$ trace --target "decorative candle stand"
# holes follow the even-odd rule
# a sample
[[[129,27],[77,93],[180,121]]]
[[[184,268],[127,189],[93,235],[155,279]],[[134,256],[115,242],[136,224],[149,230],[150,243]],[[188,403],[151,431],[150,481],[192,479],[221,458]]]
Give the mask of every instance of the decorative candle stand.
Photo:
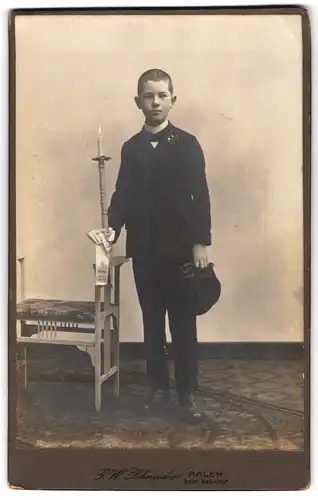
[[[101,386],[104,381],[113,376],[114,376],[114,391],[115,395],[119,396],[119,325],[120,313],[119,309],[120,293],[120,267],[127,260],[123,257],[112,258],[110,250],[107,256],[102,245],[95,245],[95,264],[94,268],[95,272],[95,337],[96,341],[95,348],[95,393],[96,407],[100,409],[101,403]],[[92,160],[98,162],[99,176],[100,203],[101,207],[101,228],[109,231],[107,208],[105,173],[105,165],[111,158],[102,154],[101,126],[97,136],[98,156]]]

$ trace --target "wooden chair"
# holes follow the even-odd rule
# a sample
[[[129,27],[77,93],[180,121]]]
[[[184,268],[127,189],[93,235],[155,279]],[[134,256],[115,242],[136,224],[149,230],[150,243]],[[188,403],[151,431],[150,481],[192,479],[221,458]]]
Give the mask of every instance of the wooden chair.
[[[112,377],[115,397],[119,395],[120,384],[119,373],[119,336],[120,314],[120,267],[128,260],[123,257],[116,257],[112,259],[110,283],[103,287],[95,285],[95,301],[48,300],[39,298],[25,298],[24,282],[25,258],[18,258],[20,275],[20,298],[17,302],[16,310],[17,332],[17,344],[23,344],[24,350],[24,375],[25,389],[27,385],[27,344],[69,345],[93,347],[95,370],[94,380],[95,386],[95,411],[101,411],[101,389],[102,383]],[[60,332],[72,332],[72,339],[60,335]],[[88,334],[83,340],[83,333]],[[38,334],[31,337],[32,333]],[[78,335],[74,336],[75,331]]]

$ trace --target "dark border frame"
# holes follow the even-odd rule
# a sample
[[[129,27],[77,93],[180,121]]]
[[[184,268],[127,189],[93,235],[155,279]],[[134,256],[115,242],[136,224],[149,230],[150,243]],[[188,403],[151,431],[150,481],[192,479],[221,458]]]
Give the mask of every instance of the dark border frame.
[[[11,488],[27,489],[150,490],[294,490],[308,488],[310,479],[310,326],[311,278],[310,274],[311,256],[310,244],[311,240],[311,55],[309,15],[305,7],[294,5],[270,5],[257,7],[196,7],[186,8],[178,7],[162,8],[158,7],[140,8],[68,8],[18,9],[10,11],[8,16],[9,38],[9,245],[9,310],[8,339],[9,351],[8,362],[9,391],[8,406],[8,481]],[[15,193],[16,179],[15,133],[16,117],[15,94],[15,17],[23,15],[50,15],[115,15],[150,14],[189,15],[193,14],[208,15],[272,15],[276,14],[300,15],[302,20],[303,64],[303,177],[304,267],[304,332],[303,355],[305,378],[305,442],[304,451],[284,452],[238,451],[129,450],[98,450],[90,448],[84,450],[66,449],[24,450],[15,448],[16,368],[15,364],[16,350],[15,332],[16,276],[16,205]],[[122,475],[117,479],[95,479],[98,472],[102,468],[120,469],[133,467],[151,469],[155,475],[172,469],[183,476],[172,480],[125,480]],[[226,484],[185,485],[182,477],[187,477],[189,470],[202,471],[220,471],[227,480]]]

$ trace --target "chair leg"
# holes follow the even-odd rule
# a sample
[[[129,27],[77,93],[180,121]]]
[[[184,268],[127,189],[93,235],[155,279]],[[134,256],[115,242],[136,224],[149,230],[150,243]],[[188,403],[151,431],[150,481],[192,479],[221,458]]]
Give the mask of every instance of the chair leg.
[[[101,385],[100,381],[101,365],[100,346],[99,349],[95,345],[95,408],[97,412],[101,412]]]
[[[113,364],[117,366],[117,370],[114,377],[114,393],[115,397],[119,397],[120,386],[119,367],[119,350],[118,321],[116,327],[114,331],[115,338],[114,341],[114,362]]]
[[[98,412],[102,411],[101,410],[101,386],[100,382],[98,378],[96,378],[95,381],[95,410]]]
[[[104,361],[103,372],[106,373],[110,371],[111,365],[111,332],[110,323],[111,319],[109,316],[104,319],[104,333],[103,340],[104,338],[103,349]],[[111,303],[111,290],[109,285],[104,286],[104,310],[106,311],[109,307]]]
[[[28,383],[27,376],[27,347],[25,344],[24,349],[24,384],[25,390],[27,387],[27,381]]]
[[[114,395],[119,398],[120,384],[120,362],[119,339],[120,317],[120,268],[115,268],[115,274],[114,285],[115,303],[118,307],[118,312],[117,317],[114,323],[115,328],[114,333],[115,338],[114,339],[114,362],[113,364],[117,366],[117,371],[114,378]]]
[[[119,369],[119,366],[115,375],[114,388],[114,393],[115,397],[119,397],[120,387]]]
[[[95,408],[97,412],[101,412],[101,327],[100,314],[101,292],[101,288],[97,286],[95,288],[95,350]]]

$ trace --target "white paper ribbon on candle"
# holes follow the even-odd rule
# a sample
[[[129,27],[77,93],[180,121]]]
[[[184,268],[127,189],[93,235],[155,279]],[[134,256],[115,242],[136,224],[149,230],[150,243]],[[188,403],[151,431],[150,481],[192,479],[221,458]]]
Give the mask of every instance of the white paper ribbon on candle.
[[[111,228],[110,228],[104,232],[99,232],[102,240],[102,244],[95,244],[95,262],[96,266],[95,283],[98,286],[103,286],[107,284],[109,279],[109,270],[111,261],[112,243],[115,237],[115,231]],[[93,241],[93,239],[90,234],[94,231],[87,233],[88,237]]]

